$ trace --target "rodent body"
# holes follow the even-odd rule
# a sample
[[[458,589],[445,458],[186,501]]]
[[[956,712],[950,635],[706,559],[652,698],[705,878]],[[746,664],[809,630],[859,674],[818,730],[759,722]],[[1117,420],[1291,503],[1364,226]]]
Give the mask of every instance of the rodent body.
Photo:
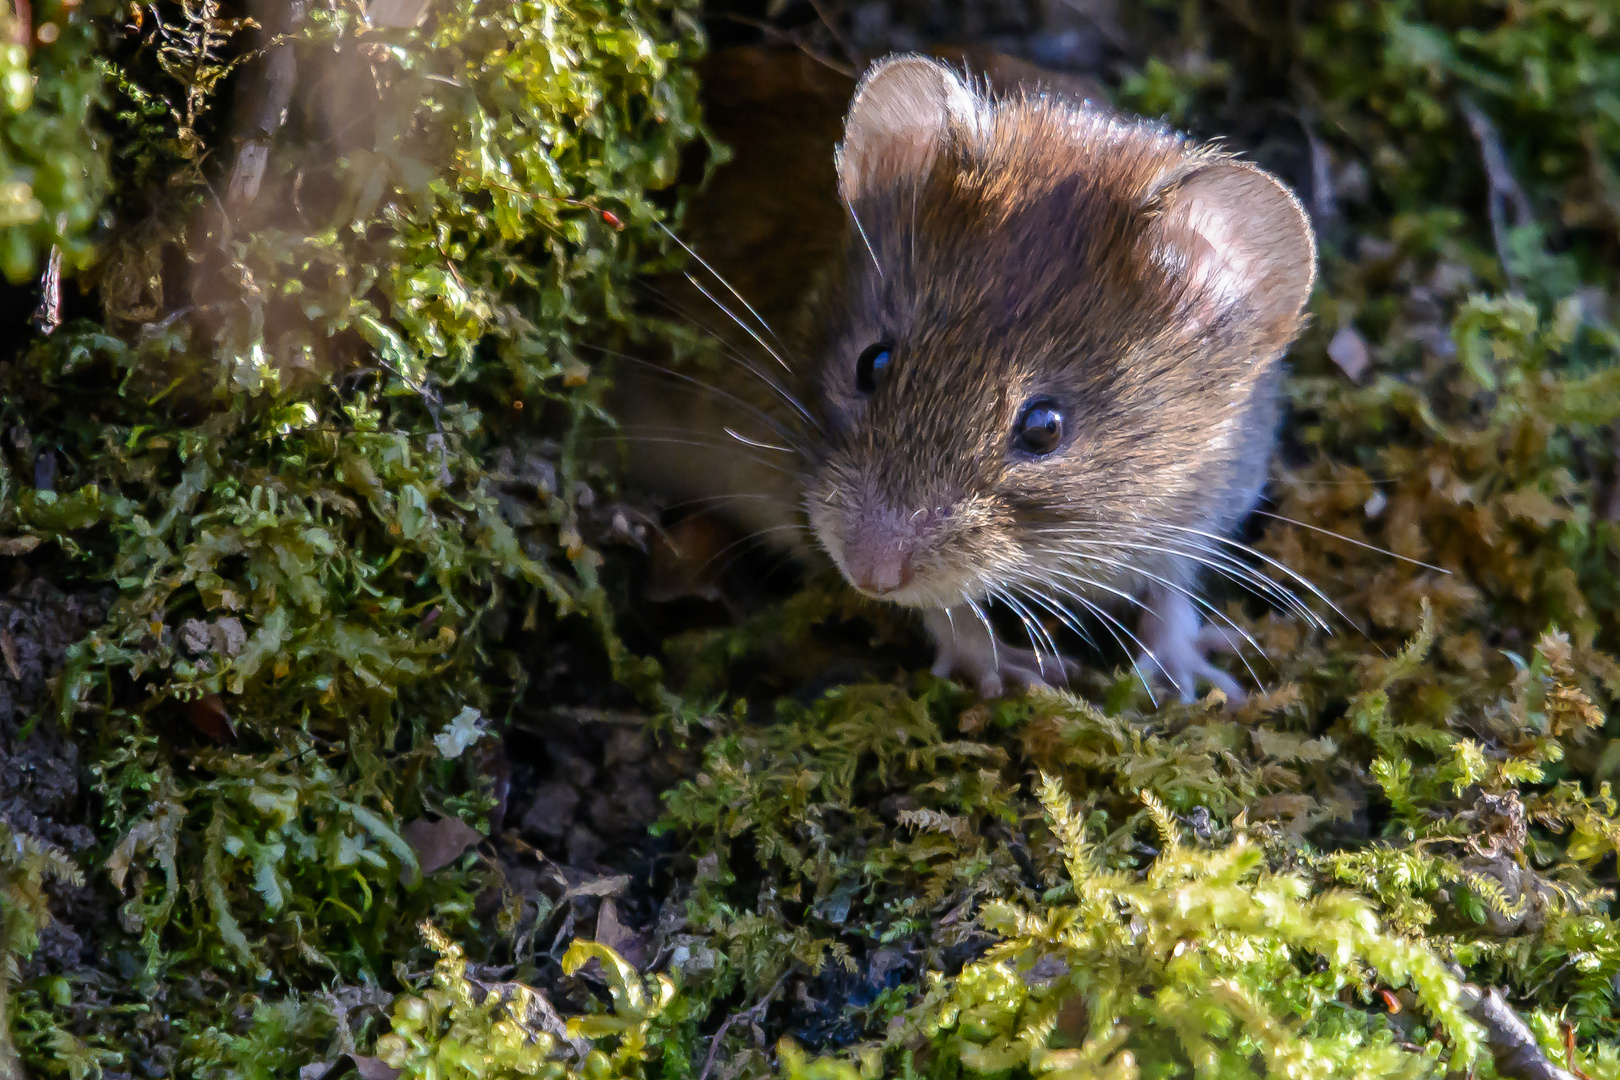
[[[694,247],[749,304],[711,283],[685,310],[730,308],[730,327],[704,320],[742,359],[706,376],[717,392],[669,395],[632,379],[616,406],[629,425],[684,433],[686,451],[631,439],[634,473],[673,497],[711,500],[748,528],[804,553],[819,548],[857,590],[919,610],[940,649],[936,672],[965,674],[985,693],[1065,677],[1055,648],[1016,649],[996,641],[983,614],[990,600],[1006,602],[1030,624],[1092,610],[1143,654],[1138,666],[1190,698],[1201,679],[1239,697],[1240,688],[1205,655],[1228,639],[1200,623],[1198,567],[1231,558],[1221,544],[1258,501],[1276,436],[1281,356],[1297,332],[1314,277],[1315,243],[1300,204],[1270,175],[1156,126],[1064,97],[1021,90],[996,98],[931,58],[903,57],[878,63],[859,84],[841,132],[824,112],[844,91],[833,79],[753,54],[728,61],[763,66],[719,118],[740,133],[738,161],[694,212]],[[777,119],[763,139],[746,136],[750,108]],[[1107,611],[1122,600],[1139,608],[1135,633]]]

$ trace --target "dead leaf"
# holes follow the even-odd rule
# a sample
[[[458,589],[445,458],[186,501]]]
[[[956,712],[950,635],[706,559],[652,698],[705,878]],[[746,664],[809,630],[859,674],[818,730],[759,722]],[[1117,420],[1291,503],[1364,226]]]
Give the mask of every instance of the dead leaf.
[[[5,631],[0,631],[0,655],[3,655],[5,664],[12,679],[20,682],[22,679],[15,641],[11,634]]]
[[[233,721],[220,695],[208,694],[187,704],[187,719],[192,727],[215,742],[222,743],[234,741],[236,737]]]
[[[452,863],[467,850],[484,839],[484,835],[457,817],[450,816],[431,822],[421,817],[405,825],[400,832],[416,854],[423,875],[432,873]]]
[[[396,1080],[402,1071],[389,1066],[379,1058],[351,1053],[346,1053],[333,1060],[306,1064],[299,1071],[299,1080],[328,1080],[344,1073],[350,1064],[362,1080]]]
[[[1327,346],[1328,355],[1352,381],[1359,382],[1371,362],[1365,342],[1353,326],[1347,324],[1338,330]]]
[[[103,864],[116,890],[122,892],[125,879],[136,855],[142,848],[148,846],[157,833],[156,826],[150,822],[143,822],[132,827],[113,849]]]
[[[571,885],[566,895],[570,898],[583,896],[610,897],[622,895],[632,879],[628,874],[595,878],[577,885]]]
[[[595,940],[609,947],[639,970],[644,967],[652,952],[645,938],[623,924],[618,918],[616,905],[612,899],[604,899],[600,905],[595,935]]]
[[[1522,488],[1505,494],[1500,500],[1500,506],[1511,518],[1527,521],[1544,528],[1551,523],[1568,520],[1570,516],[1569,510],[1559,506],[1543,493],[1531,488]]]
[[[41,538],[37,536],[20,536],[18,537],[0,538],[0,556],[19,556],[29,553],[39,546],[41,542]]]

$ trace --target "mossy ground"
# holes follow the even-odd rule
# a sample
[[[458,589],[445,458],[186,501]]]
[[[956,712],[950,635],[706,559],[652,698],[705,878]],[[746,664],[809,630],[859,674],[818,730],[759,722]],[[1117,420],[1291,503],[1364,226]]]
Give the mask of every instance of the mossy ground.
[[[1244,658],[1265,689],[1244,707],[1157,705],[1116,651],[1094,650],[1074,691],[985,702],[916,671],[917,643],[904,621],[831,588],[723,584],[724,605],[644,599],[651,520],[600,463],[600,357],[686,333],[643,313],[633,280],[672,263],[660,222],[678,227],[679,179],[706,145],[692,65],[704,47],[700,12],[680,0],[426,4],[331,0],[303,5],[35,0],[25,26],[1,16],[0,266],[7,277],[0,388],[0,783],[0,1076],[281,1076],[334,1068],[428,1077],[1067,1076],[1620,1075],[1615,905],[1620,675],[1620,343],[1612,318],[1620,244],[1620,9],[1605,0],[1092,5],[1105,46],[1088,63],[1122,105],[1233,140],[1301,190],[1324,244],[1312,329],[1292,353],[1291,415],[1268,502],[1234,559],[1277,583],[1211,582],[1212,598],[1256,645]],[[834,61],[871,13],[777,6],[754,14]],[[1494,992],[1529,1025],[1506,1045]]]

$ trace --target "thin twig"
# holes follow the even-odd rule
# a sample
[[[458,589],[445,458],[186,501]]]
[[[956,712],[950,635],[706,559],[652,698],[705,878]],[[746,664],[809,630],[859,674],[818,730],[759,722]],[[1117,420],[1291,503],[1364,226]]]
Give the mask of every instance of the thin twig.
[[[1463,980],[1459,996],[1469,1015],[1485,1029],[1486,1041],[1499,1075],[1514,1080],[1579,1080],[1574,1072],[1555,1066],[1547,1057],[1529,1028],[1496,988],[1485,989]],[[1448,965],[1455,976],[1462,980],[1466,977],[1457,965]]]
[[[798,36],[767,21],[729,12],[718,12],[718,16],[732,22],[758,29],[770,36],[792,45],[816,62],[848,78],[855,78],[858,73],[852,66],[840,63],[827,56],[811,46]]]
[[[1530,200],[1512,173],[1495,127],[1488,116],[1466,94],[1458,97],[1458,105],[1480,150],[1480,155],[1488,185],[1488,213],[1497,254],[1511,285],[1517,282],[1509,255],[1507,210],[1511,207],[1514,227],[1527,225],[1533,221],[1534,213]]]
[[[855,71],[864,69],[866,65],[861,54],[844,35],[823,7],[822,0],[809,0],[819,19],[839,46]]]
[[[706,1058],[697,1080],[707,1080],[713,1067],[718,1050],[731,1026],[740,1019],[747,1019],[751,1022],[757,1022],[761,1011],[766,1007],[781,989],[792,970],[791,966],[763,996],[759,1002],[745,1011],[731,1014],[723,1023],[713,1038]]]

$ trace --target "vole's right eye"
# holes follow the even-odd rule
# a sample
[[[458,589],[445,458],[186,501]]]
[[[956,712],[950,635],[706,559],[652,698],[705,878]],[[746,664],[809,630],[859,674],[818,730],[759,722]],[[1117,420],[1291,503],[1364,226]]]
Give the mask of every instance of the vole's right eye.
[[[879,342],[869,346],[863,351],[858,359],[856,369],[856,384],[859,391],[864,394],[869,394],[874,391],[891,359],[892,345],[886,342]]]

